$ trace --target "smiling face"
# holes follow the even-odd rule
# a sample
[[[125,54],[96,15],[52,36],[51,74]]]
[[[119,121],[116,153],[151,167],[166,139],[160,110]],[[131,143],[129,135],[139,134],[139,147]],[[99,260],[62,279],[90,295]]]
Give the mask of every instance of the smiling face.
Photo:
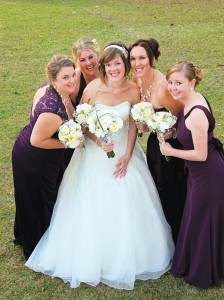
[[[65,97],[69,96],[74,90],[74,86],[76,81],[76,75],[74,67],[70,66],[66,67],[62,67],[58,73],[56,77],[56,80],[52,80],[53,85],[55,85],[59,94],[63,95]]]
[[[82,72],[83,73],[90,76],[98,72],[98,62],[96,54],[94,53],[90,50],[82,50],[79,57],[79,62],[80,68]]]
[[[144,49],[145,48],[140,46],[137,46],[133,47],[130,53],[130,61],[132,70],[135,76],[139,77],[143,77],[145,75],[149,72],[151,68],[149,59],[146,50]]]
[[[113,59],[106,63],[105,64],[105,70],[107,78],[112,81],[118,81],[124,78],[125,76],[125,65],[120,55],[118,53]]]
[[[168,81],[168,90],[174,99],[179,100],[185,100],[189,95],[189,94],[193,89],[195,85],[195,80],[194,78],[191,82],[185,75],[184,72],[174,72],[172,73],[171,73],[167,81]]]

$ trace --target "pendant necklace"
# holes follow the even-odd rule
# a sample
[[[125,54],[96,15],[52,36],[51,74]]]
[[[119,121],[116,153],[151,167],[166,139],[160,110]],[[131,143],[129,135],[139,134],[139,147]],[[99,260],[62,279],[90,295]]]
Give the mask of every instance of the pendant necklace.
[[[66,107],[68,105],[70,101],[70,97],[66,98],[63,99],[62,93],[61,95],[57,89],[56,85],[53,85],[54,88],[60,97],[61,97],[62,101]]]
[[[143,94],[142,83],[141,77],[139,80],[140,86],[139,85],[140,91],[141,98],[143,102],[147,102],[147,100],[151,95],[151,93],[153,85],[152,86],[154,75],[154,70],[153,68],[153,73],[151,83],[149,87],[146,91],[146,94]]]
[[[64,100],[63,98],[63,103],[66,105],[68,105],[70,101],[70,98],[65,98]],[[62,96],[61,95],[61,97],[62,97]]]

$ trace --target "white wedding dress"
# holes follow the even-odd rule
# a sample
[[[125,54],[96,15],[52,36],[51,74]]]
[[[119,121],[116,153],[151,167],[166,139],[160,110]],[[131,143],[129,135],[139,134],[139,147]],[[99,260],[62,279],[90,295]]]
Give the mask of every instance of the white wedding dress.
[[[37,272],[41,272],[48,275],[61,278],[66,282],[70,282],[71,287],[76,288],[83,282],[95,286],[101,282],[118,289],[133,289],[135,280],[157,279],[170,268],[174,250],[174,245],[172,239],[171,230],[165,218],[156,188],[146,163],[144,153],[136,142],[132,157],[128,165],[127,173],[124,178],[114,178],[113,174],[116,162],[126,151],[128,129],[125,125],[119,132],[113,135],[115,158],[108,158],[106,153],[91,140],[86,138],[85,148],[76,149],[65,173],[59,191],[50,225],[25,265]],[[114,107],[97,104],[97,108],[117,109],[124,122],[129,118],[131,104],[127,101]]]

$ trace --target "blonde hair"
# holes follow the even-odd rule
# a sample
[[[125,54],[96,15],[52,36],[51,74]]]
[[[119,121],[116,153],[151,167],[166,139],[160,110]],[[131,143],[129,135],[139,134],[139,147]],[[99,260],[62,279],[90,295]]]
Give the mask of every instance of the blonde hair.
[[[45,71],[49,84],[53,85],[52,84],[52,81],[56,80],[58,74],[60,70],[64,67],[73,67],[75,71],[75,64],[71,59],[66,56],[62,55],[54,55],[51,59],[47,64]]]
[[[73,45],[72,50],[73,57],[76,65],[79,66],[79,59],[80,55],[83,50],[89,50],[95,54],[97,60],[98,60],[99,52],[99,47],[97,41],[94,39],[92,40],[86,37],[82,37],[76,41]]]
[[[188,77],[189,81],[192,81],[194,79],[196,80],[195,85],[196,86],[197,86],[204,76],[204,73],[202,69],[198,67],[193,65],[193,63],[185,61],[180,61],[175,64],[167,71],[166,78],[168,80],[172,73],[177,72],[183,72],[187,79]]]

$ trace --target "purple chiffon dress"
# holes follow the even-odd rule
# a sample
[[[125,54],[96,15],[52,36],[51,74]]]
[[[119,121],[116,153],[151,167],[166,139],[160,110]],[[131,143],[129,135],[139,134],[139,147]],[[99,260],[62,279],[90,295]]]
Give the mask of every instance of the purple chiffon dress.
[[[172,275],[179,277],[183,277],[185,281],[202,288],[207,288],[213,285],[220,286],[221,280],[224,276],[224,190],[223,186],[224,182],[224,157],[222,143],[213,137],[213,132],[215,125],[215,119],[207,108],[196,104],[185,116],[182,114],[178,121],[177,136],[185,150],[190,150],[194,148],[191,133],[187,128],[184,121],[189,117],[193,109],[201,109],[205,114],[209,122],[208,137],[208,155],[206,161],[184,161],[188,170],[187,187],[187,193],[184,211],[172,266]]]
[[[58,190],[63,174],[63,161],[65,149],[43,149],[32,146],[30,142],[32,131],[37,120],[41,113],[48,112],[59,115],[64,120],[68,119],[67,113],[63,104],[61,98],[53,87],[49,86],[46,90],[45,95],[40,99],[35,108],[34,115],[30,114],[30,122],[18,135],[12,151],[12,163],[14,183],[15,198],[16,212],[14,228],[14,234],[15,238],[14,243],[22,246],[26,258],[28,258],[43,234],[49,225],[53,209],[57,196]],[[57,138],[57,132],[52,136]]]
[[[185,194],[185,184],[186,186],[185,177],[184,160],[178,158],[172,157],[168,163],[165,158],[161,153],[158,140],[156,134],[152,133],[151,132],[147,144],[147,149],[146,154],[148,167],[155,182],[161,201],[161,202],[166,219],[170,226],[172,230],[172,234],[174,242],[176,245],[180,225],[184,206]],[[172,138],[167,141],[175,148],[180,148],[181,146],[178,140]],[[161,109],[155,109],[156,112],[161,111],[167,111],[163,108]]]

